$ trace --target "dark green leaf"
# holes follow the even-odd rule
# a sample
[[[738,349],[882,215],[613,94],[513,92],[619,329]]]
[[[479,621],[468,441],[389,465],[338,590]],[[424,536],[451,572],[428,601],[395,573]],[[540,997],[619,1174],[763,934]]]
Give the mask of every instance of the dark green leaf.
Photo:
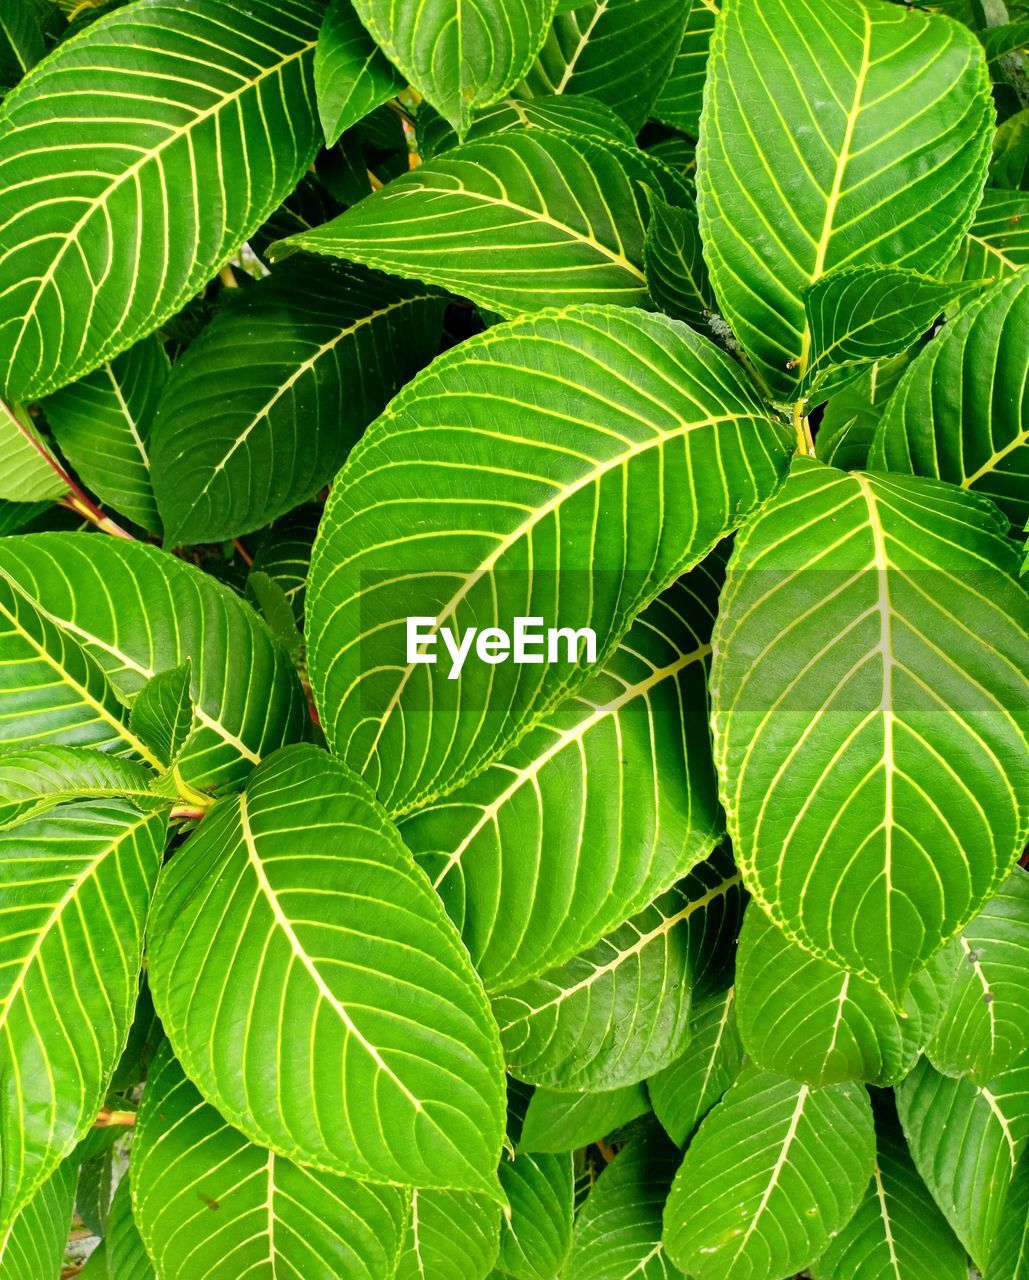
[[[649,1109],[646,1091],[640,1084],[635,1084],[607,1092],[569,1093],[537,1088],[530,1099],[518,1145],[519,1151],[557,1153],[574,1150],[607,1137],[633,1120],[645,1114]]]
[[[331,0],[319,34],[315,58],[314,71],[319,112],[326,141],[331,147],[345,130],[402,90],[404,82],[368,34],[354,8],[352,0]]]

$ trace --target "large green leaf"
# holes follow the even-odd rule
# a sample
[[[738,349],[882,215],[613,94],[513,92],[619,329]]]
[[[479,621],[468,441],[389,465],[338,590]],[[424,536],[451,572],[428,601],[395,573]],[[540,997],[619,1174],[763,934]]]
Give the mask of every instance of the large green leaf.
[[[1009,874],[1025,841],[1029,806],[1017,791],[1026,766],[1024,642],[1028,602],[1018,580],[1018,558],[991,503],[927,479],[843,472],[803,459],[782,489],[738,539],[715,629],[712,689],[716,758],[733,846],[747,886],[778,926],[809,951],[876,984],[896,1007],[914,975],[980,909]]]
[[[989,82],[981,46],[971,33],[951,22],[873,0],[838,0],[829,8],[819,0],[726,0],[714,32],[698,159],[699,208],[706,255],[718,304],[773,397],[788,399],[807,372],[812,343],[800,292],[834,267],[890,264],[930,274],[947,265],[969,226],[982,189],[990,143]]]
[[[389,58],[424,95],[462,134],[468,128],[472,111],[497,103],[525,76],[542,43],[555,10],[556,0],[429,0],[416,6],[401,0],[354,0],[354,6],[366,27]]]
[[[1029,1151],[1024,1151],[1019,1161],[1014,1178],[1009,1187],[985,1275],[985,1280],[1025,1280],[1029,1275]]]
[[[1018,868],[963,932],[954,950],[956,958],[952,984],[946,996],[941,1022],[926,1053],[937,1068],[950,1075],[969,1073],[981,1083],[1017,1064],[1029,1044],[1029,993],[1025,979],[1029,947],[1029,872]]]
[[[875,1101],[876,1158],[870,1185],[854,1216],[842,1229],[823,1256],[809,1269],[814,1280],[968,1280],[968,1259],[914,1167],[899,1126],[893,1102],[885,1095]]]
[[[128,798],[139,808],[159,808],[168,803],[150,790],[155,775],[144,766],[94,749],[50,745],[0,752],[0,829],[29,816],[35,817],[61,804],[80,799]]]
[[[609,1136],[649,1110],[647,1094],[642,1085],[637,1084],[605,1092],[574,1093],[538,1088],[533,1091],[525,1116],[518,1144],[519,1151],[559,1153],[580,1148]]]
[[[319,130],[313,103],[312,64],[322,9],[312,0],[205,0],[203,7],[181,0],[143,0],[102,17],[54,53],[5,100],[0,142],[0,383],[14,399],[38,397],[88,373],[153,330],[187,303],[295,186],[317,151]],[[103,113],[84,106],[102,101]]]
[[[983,198],[961,250],[948,269],[948,277],[971,280],[1007,277],[1029,263],[1029,194],[988,188],[984,193]]]
[[[510,1212],[502,1220],[498,1271],[516,1280],[551,1280],[560,1274],[571,1245],[573,1221],[573,1171],[571,1154],[533,1154],[521,1153],[512,1160],[504,1160],[500,1167],[501,1184],[508,1199]]]
[[[0,952],[0,1073],[6,1083],[0,1098],[0,1230],[4,1229],[94,1121],[125,1042],[136,999],[144,926],[164,846],[166,819],[163,814],[143,814],[125,801],[109,800],[70,805],[0,832],[0,908],[5,922]]]
[[[736,1079],[743,1061],[744,1054],[736,1022],[736,989],[732,987],[725,992],[709,998],[696,1008],[691,1025],[691,1037],[683,1055],[648,1081],[648,1091],[655,1114],[670,1137],[680,1146],[684,1146],[696,1126]]]
[[[673,1280],[681,1275],[668,1260],[662,1242],[662,1212],[680,1157],[676,1147],[656,1128],[632,1141],[602,1173],[576,1218],[572,1247],[563,1276],[568,1280],[607,1280],[614,1276],[647,1280]]]
[[[353,0],[331,0],[320,32],[315,56],[314,73],[319,113],[325,138],[330,146],[337,141],[344,131],[399,92],[404,86],[403,80],[372,40],[354,9]]]
[[[864,1089],[854,1084],[832,1085],[816,1091],[748,1065],[722,1101],[708,1114],[691,1143],[674,1182],[665,1210],[664,1244],[671,1261],[696,1280],[773,1280],[794,1273],[818,1256],[854,1213],[868,1184],[874,1162],[874,1133],[870,1105]]]
[[[635,1083],[660,1070],[679,1055],[689,1039],[692,981],[711,953],[731,946],[738,933],[742,914],[740,876],[728,858],[721,857],[700,865],[682,882],[587,951],[561,966],[492,998],[509,1072],[519,1079],[564,1090],[611,1090]]]
[[[75,1192],[77,1168],[73,1157],[68,1157],[58,1168],[8,1226],[0,1232],[0,1280],[49,1280],[59,1274],[71,1221]]]
[[[684,130],[693,137],[699,137],[700,120],[711,38],[719,8],[716,0],[688,0],[688,9],[682,41],[668,77],[653,107],[653,117],[667,124]]]
[[[404,1228],[408,1196],[397,1188],[375,1187],[299,1165],[252,1144],[205,1102],[164,1044],[155,1059],[141,1105],[132,1152],[132,1196],[135,1221],[162,1280],[236,1280],[249,1275],[276,1280],[303,1276],[304,1280],[362,1280],[393,1275]]]
[[[1029,273],[1021,272],[993,287],[964,309],[914,361],[889,402],[873,442],[870,467],[937,477],[994,499],[1019,530],[1029,516],[1029,407],[1026,402],[1025,354],[1029,340]]]
[[[970,1078],[952,1079],[937,1073],[924,1058],[897,1088],[897,1106],[914,1163],[947,1220],[980,1270],[985,1269],[1002,1216],[1007,1190],[1029,1138],[1029,1065],[1024,1064],[991,1080],[987,1086],[976,1085]]]
[[[612,105],[636,131],[642,126],[669,73],[677,48],[677,38],[685,20],[687,0],[650,0],[643,15],[636,0],[589,0],[557,15],[535,64],[527,76],[525,89],[534,94],[586,94]]]
[[[654,181],[638,153],[616,149],[610,141],[536,129],[510,129],[448,151],[396,180],[328,223],[276,245],[273,257],[298,249],[345,258],[398,275],[441,286],[507,316],[555,305],[593,302],[642,305],[648,300],[642,253],[647,209],[644,180]]]
[[[447,665],[407,661],[407,617],[429,616],[460,634],[468,626],[512,625],[513,616],[542,616],[548,628],[591,626],[597,635],[597,662],[605,663],[639,609],[700,558],[775,488],[786,462],[783,432],[768,420],[735,366],[708,342],[674,321],[630,310],[585,308],[500,325],[448,352],[409,384],[365,435],[333,486],[312,561],[308,605],[309,660],[322,723],[331,747],[368,779],[392,813],[432,802],[486,766],[587,677],[589,668],[565,663],[489,666],[474,659],[451,682]]]
[[[155,1005],[177,1055],[211,1102],[253,1140],[307,1164],[371,1181],[491,1191],[500,1152],[503,1106],[500,1048],[486,998],[441,905],[364,783],[313,746],[300,745],[278,752],[252,774],[244,795],[220,801],[162,875],[149,928],[149,979]],[[252,1019],[254,1008],[269,1010],[267,1019]]]
[[[361,433],[409,377],[430,359],[438,347],[444,301],[419,286],[410,286],[355,268],[304,258],[244,291],[237,304],[222,311],[176,365],[160,403],[153,436],[154,483],[169,545],[210,542],[251,532],[305,501],[330,480]]]
[[[915,977],[900,1014],[894,1010],[876,987],[851,972],[839,969],[798,946],[772,923],[756,903],[747,911],[737,957],[738,1022],[741,1040],[750,1058],[765,1068],[815,1086],[855,1079],[881,1085],[894,1083],[906,1075],[933,1034],[941,1012],[940,988],[948,975],[925,969]]]
[[[160,532],[161,526],[151,480],[150,437],[154,415],[170,366],[161,342],[154,336],[138,343],[80,380],[47,397],[42,406],[60,449],[80,477],[104,502],[145,529]]]
[[[490,991],[508,987],[569,960],[588,971],[597,957],[572,959],[653,899],[709,852],[722,830],[707,728],[706,664],[723,563],[714,557],[656,599],[636,620],[603,671],[558,708],[486,772],[403,824],[403,836],[430,874]],[[646,968],[657,977],[669,938],[652,913],[644,932],[656,931]],[[600,945],[609,960],[627,944],[624,938]],[[619,983],[615,964],[604,987],[612,998]],[[563,977],[553,974],[537,992]]]
[[[502,1207],[495,1202],[468,1193],[415,1189],[411,1195],[411,1211],[396,1280],[487,1280],[499,1254]]]
[[[184,779],[195,786],[223,786],[243,778],[261,756],[306,734],[307,716],[302,691],[290,658],[245,603],[234,593],[194,567],[151,546],[93,534],[48,534],[12,537],[0,543],[0,568],[43,612],[43,620],[65,647],[77,640],[124,698],[133,698],[153,675],[192,660],[191,677],[198,727],[178,766]],[[104,742],[116,741],[114,730],[107,726]],[[95,736],[80,745],[100,745],[99,729]]]

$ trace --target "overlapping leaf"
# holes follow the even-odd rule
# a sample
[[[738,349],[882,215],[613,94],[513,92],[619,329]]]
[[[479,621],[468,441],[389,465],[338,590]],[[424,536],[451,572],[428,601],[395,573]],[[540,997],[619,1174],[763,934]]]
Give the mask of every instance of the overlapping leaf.
[[[365,784],[313,746],[294,746],[274,755],[252,774],[245,793],[217,805],[162,875],[149,930],[149,981],[156,1008],[177,1055],[211,1102],[254,1141],[315,1167],[372,1181],[491,1192],[500,1151],[502,1111],[500,1050],[486,999],[449,920]]]
[[[0,829],[24,818],[37,816],[61,804],[80,799],[128,798],[138,808],[160,808],[165,802],[150,790],[155,775],[145,766],[93,749],[49,745],[2,752],[0,756]]]
[[[1029,343],[1029,273],[1021,272],[995,286],[969,305],[914,361],[890,401],[877,432],[870,456],[871,467],[937,477],[992,498],[1019,529],[1025,525],[1029,512],[1029,412],[1026,390],[1025,352]]]
[[[20,600],[35,602],[47,646],[61,645],[70,664],[76,644],[83,647],[90,670],[103,671],[122,697],[132,698],[152,676],[193,658],[191,673],[198,727],[180,767],[183,778],[195,786],[225,785],[242,778],[263,755],[306,734],[307,714],[291,659],[249,608],[234,593],[194,567],[151,546],[96,535],[50,534],[6,539],[0,544],[0,572],[16,583]],[[94,726],[78,745],[117,745],[126,733],[102,688],[91,699],[103,702],[104,714],[93,705],[73,714]],[[126,749],[140,749],[134,738]],[[72,741],[61,728],[61,741]]]
[[[317,151],[319,130],[313,103],[312,64],[322,9],[311,0],[211,0],[202,7],[179,0],[144,0],[103,16],[51,57],[5,99],[0,147],[0,384],[15,400],[41,396],[93,370],[146,335],[186,304],[295,186]],[[84,108],[83,101],[104,102],[104,113]]]
[[[715,631],[712,682],[716,759],[736,857],[748,888],[779,927],[809,951],[876,984],[898,1006],[914,974],[978,911],[1009,874],[1024,843],[1029,810],[1018,789],[1026,767],[1024,645],[1026,598],[1017,578],[1017,557],[991,504],[926,479],[840,472],[806,459],[737,542]]]
[[[123,1048],[136,999],[144,926],[164,846],[166,823],[164,814],[143,814],[126,801],[108,800],[68,805],[0,833],[0,911],[4,918],[0,994],[0,1072],[8,1083],[0,1099],[0,1230],[4,1230],[91,1125]]]
[[[109,1280],[156,1280],[156,1276],[135,1222],[131,1201],[130,1176],[127,1172],[122,1177],[114,1196],[110,1211],[108,1230],[104,1242],[107,1248]]]
[[[575,1150],[607,1137],[647,1112],[649,1108],[646,1090],[637,1084],[609,1091],[574,1093],[538,1088],[533,1091],[524,1119],[517,1149],[529,1152],[559,1153]]]
[[[545,95],[529,99],[511,98],[477,115],[468,130],[464,140],[469,142],[512,129],[533,128],[577,135],[593,136],[632,146],[635,138],[623,119],[606,103],[585,95]],[[425,161],[457,145],[461,139],[447,122],[430,108],[421,108],[416,119],[419,153]]]
[[[0,402],[0,499],[10,502],[27,503],[59,498],[68,493],[68,482],[55,467],[52,454],[24,410],[12,410]]]
[[[877,428],[889,399],[917,351],[913,349],[891,358],[875,362],[852,382],[831,396],[825,406],[815,442],[815,455],[823,462],[843,470],[862,470],[867,467],[869,454]]]
[[[719,11],[717,0],[688,0],[688,8],[682,40],[668,77],[654,104],[652,113],[655,119],[684,130],[693,137],[698,137],[704,86],[706,80],[710,43],[715,21]]]
[[[736,994],[734,987],[709,998],[696,1008],[691,1025],[691,1037],[683,1055],[648,1081],[648,1091],[655,1113],[665,1130],[678,1145],[683,1146],[696,1126],[736,1079],[743,1061],[744,1053],[736,1023]]]
[[[984,194],[971,228],[958,255],[948,269],[948,278],[975,280],[1007,277],[1029,263],[1029,195],[988,188]]]
[[[1029,1153],[1023,1152],[1005,1198],[1002,1216],[996,1231],[985,1280],[1025,1280],[1029,1273]]]
[[[164,1044],[155,1059],[140,1110],[133,1149],[132,1194],[135,1221],[162,1280],[235,1280],[250,1274],[274,1279],[303,1276],[305,1280],[358,1280],[394,1274],[407,1211],[407,1194],[396,1188],[377,1187],[300,1166],[252,1144],[205,1103]]]
[[[314,259],[298,261],[245,291],[237,304],[221,312],[177,364],[160,403],[153,438],[154,482],[169,544],[207,542],[248,533],[306,501],[331,478],[366,425],[438,347],[443,302],[426,291],[367,272]]]
[[[452,682],[447,665],[407,661],[407,618],[426,615],[453,630],[511,624],[513,616],[542,616],[550,628],[595,629],[598,663],[607,660],[638,610],[700,557],[776,486],[786,459],[782,433],[766,418],[736,369],[714,346],[671,320],[628,310],[583,308],[500,325],[445,355],[410,383],[366,434],[333,486],[312,563],[308,603],[309,660],[324,730],[332,748],[367,779],[394,814],[440,798],[498,756],[588,676],[589,667],[564,663],[515,666],[468,663]],[[600,522],[601,508],[622,514]]]
[[[331,0],[319,34],[314,66],[314,74],[319,113],[325,137],[330,147],[343,132],[400,91],[405,83],[368,34],[354,8],[353,0]]]
[[[3,9],[0,13],[0,89],[5,89],[16,84],[27,71],[45,56],[46,49],[42,33],[30,0],[6,0]]]
[[[982,48],[971,33],[954,23],[875,0],[839,0],[830,8],[815,0],[726,0],[713,39],[698,163],[699,211],[707,261],[719,306],[773,397],[789,398],[808,371],[812,343],[800,292],[836,267],[884,264],[932,274],[949,262],[970,224],[981,193],[990,140],[989,83]]]
[[[502,1219],[498,1271],[515,1280],[548,1280],[560,1273],[571,1246],[573,1219],[573,1174],[571,1153],[553,1155],[520,1153],[512,1160],[502,1161],[500,1169],[501,1184],[509,1203],[510,1213]]]
[[[38,1190],[32,1199],[0,1233],[0,1280],[38,1280],[58,1274],[64,1254],[74,1200],[77,1170],[73,1157],[68,1157]]]
[[[397,1272],[397,1280],[483,1280],[491,1274],[499,1253],[502,1207],[493,1201],[468,1193],[416,1189],[412,1191],[410,1216]]]
[[[696,210],[693,206],[672,205],[655,194],[651,199],[651,214],[644,245],[644,259],[648,285],[652,297],[662,311],[702,330],[714,306],[703,255]]]

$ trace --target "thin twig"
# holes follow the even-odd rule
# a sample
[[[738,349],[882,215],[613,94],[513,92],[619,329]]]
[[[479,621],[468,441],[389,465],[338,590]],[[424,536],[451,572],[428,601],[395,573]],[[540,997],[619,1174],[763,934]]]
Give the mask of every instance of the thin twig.
[[[241,539],[235,538],[232,543],[248,568],[253,566],[253,558],[246,548]]]
[[[136,1112],[128,1110],[117,1110],[106,1107],[100,1111],[93,1124],[93,1128],[126,1127],[131,1127],[135,1125],[136,1119]]]

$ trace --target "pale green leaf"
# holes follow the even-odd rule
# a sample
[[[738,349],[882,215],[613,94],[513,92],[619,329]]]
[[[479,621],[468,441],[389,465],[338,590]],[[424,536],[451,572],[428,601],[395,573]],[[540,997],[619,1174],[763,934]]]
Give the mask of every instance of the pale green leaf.
[[[632,1140],[603,1171],[576,1218],[572,1247],[563,1276],[568,1280],[608,1280],[615,1275],[623,1280],[677,1280],[682,1275],[666,1256],[662,1242],[662,1212],[680,1158],[678,1150],[657,1128]]]
[[[642,126],[669,73],[686,13],[686,0],[650,0],[643,15],[636,0],[589,0],[556,17],[534,66],[529,73],[523,90],[535,94],[587,94],[611,105],[636,131]]]
[[[610,1090],[640,1082],[677,1058],[688,1042],[693,981],[713,953],[734,943],[742,916],[741,878],[728,857],[720,856],[699,866],[683,881],[587,951],[539,977],[495,995],[492,1001],[509,1073],[522,1080],[563,1090]]]
[[[91,664],[99,664],[121,696],[131,700],[154,675],[192,660],[192,691],[199,725],[178,765],[185,780],[195,786],[223,786],[242,779],[261,756],[307,733],[307,710],[291,658],[251,610],[235,593],[185,562],[151,546],[94,534],[46,534],[9,538],[0,543],[0,568],[44,613],[40,615],[66,648],[76,641],[82,645]],[[93,730],[87,745],[116,741],[115,730],[106,724]],[[118,738],[128,732],[119,726]]]
[[[1024,642],[1028,602],[1018,580],[1018,558],[991,503],[925,478],[839,472],[807,458],[737,540],[714,634],[712,690],[716,761],[735,854],[748,888],[776,924],[805,949],[876,984],[896,1007],[915,973],[978,912],[1009,874],[1025,842],[1029,805],[1017,790],[1026,767]]]
[[[245,1276],[315,1280],[366,1280],[393,1275],[406,1220],[407,1195],[398,1189],[372,1186],[296,1164],[250,1143],[202,1099],[164,1044],[155,1059],[139,1113],[132,1153],[131,1189],[135,1221],[162,1280],[238,1280]]]
[[[49,449],[23,409],[11,409],[0,403],[0,499],[11,502],[26,503],[56,499],[68,494],[69,488],[66,478],[60,474]]]
[[[71,1221],[74,1199],[77,1168],[73,1157],[68,1157],[38,1190],[30,1201],[0,1233],[0,1280],[51,1280],[59,1274]]]
[[[485,995],[437,898],[365,785],[313,745],[279,751],[250,776],[245,794],[218,803],[162,875],[149,927],[149,981],[156,1009],[180,1060],[217,1108],[248,1136],[283,1155],[334,1172],[374,1181],[493,1192],[504,1108],[500,1049]],[[251,1017],[254,1009],[274,1011],[266,1020]]]
[[[126,1172],[119,1183],[111,1206],[108,1229],[105,1240],[107,1250],[109,1280],[156,1280],[156,1275],[135,1222],[132,1209],[130,1185],[130,1173]]]
[[[570,1248],[573,1223],[573,1174],[571,1154],[535,1154],[521,1153],[512,1160],[504,1160],[500,1167],[501,1185],[508,1199],[510,1212],[502,1218],[500,1248],[497,1269],[515,1280],[552,1280],[560,1273]]]
[[[877,0],[837,0],[830,8],[819,0],[725,0],[713,39],[698,159],[699,212],[706,257],[718,304],[772,396],[787,399],[809,371],[811,338],[801,292],[833,268],[882,264],[933,274],[953,257],[979,203],[990,142],[991,105],[985,58],[976,37],[954,23]]]
[[[150,436],[154,415],[170,366],[161,342],[155,336],[140,342],[80,380],[47,397],[42,406],[59,447],[81,480],[105,503],[149,531],[160,532],[161,523],[153,493],[150,454]]]
[[[942,975],[925,969],[916,976],[905,999],[903,1014],[894,1010],[876,987],[855,974],[835,967],[795,944],[767,918],[756,903],[747,911],[737,957],[737,1017],[742,1044],[750,1058],[764,1068],[816,1086],[854,1079],[880,1085],[893,1084],[907,1074],[932,1035],[940,1016],[941,990],[950,967]]]
[[[709,852],[722,832],[707,727],[706,663],[723,562],[714,557],[656,599],[636,620],[603,670],[480,776],[403,823],[402,830],[457,924],[489,991],[507,988],[572,959],[651,901]],[[572,964],[581,977],[631,944],[600,944],[606,959],[581,957]],[[661,971],[667,935],[653,918],[645,930],[656,945],[649,960]],[[585,1013],[594,995],[586,985],[573,1021]],[[605,988],[612,999],[619,984],[617,963]],[[637,972],[636,950],[629,949],[630,971]]]
[[[330,480],[365,427],[400,388],[438,350],[443,302],[419,286],[409,286],[357,268],[304,258],[242,292],[236,304],[221,311],[176,364],[160,402],[152,440],[154,484],[169,544],[211,542],[248,533],[309,499]]]
[[[647,1094],[642,1085],[636,1084],[606,1092],[572,1093],[537,1088],[533,1093],[526,1113],[518,1146],[518,1151],[552,1153],[559,1153],[577,1149],[609,1136],[649,1110]]]
[[[866,1090],[854,1084],[830,1085],[818,1091],[748,1065],[720,1103],[706,1117],[689,1146],[665,1208],[663,1244],[672,1262],[696,1280],[775,1280],[799,1270],[818,1256],[856,1210],[870,1178],[874,1159],[873,1119]]]
[[[411,1212],[395,1280],[483,1280],[490,1275],[499,1253],[502,1208],[498,1203],[468,1193],[414,1189],[411,1194]]]
[[[870,1185],[854,1216],[842,1229],[823,1256],[808,1269],[815,1280],[968,1280],[968,1260],[914,1167],[896,1117],[895,1107],[886,1094],[875,1100],[876,1157]]]
[[[557,0],[429,0],[417,6],[400,0],[354,0],[354,7],[378,45],[413,84],[462,134],[468,126],[473,111],[495,104],[523,79],[543,43]]]
[[[1029,516],[1029,418],[1026,401],[1026,351],[1029,346],[1029,273],[1021,272],[993,286],[961,311],[914,361],[889,402],[873,443],[869,463],[874,468],[932,476],[992,498],[1019,529]]]
[[[144,927],[164,847],[166,816],[141,813],[126,801],[109,800],[67,805],[0,833],[0,906],[6,925],[0,947],[0,1073],[8,1083],[0,1099],[0,1230],[4,1229],[93,1123],[124,1045],[136,1000]]]
[[[950,1075],[970,1074],[981,1083],[1015,1065],[1029,1046],[1029,991],[1025,980],[1029,955],[1029,872],[1018,867],[981,912],[966,928],[954,949],[957,962],[939,1026],[926,1052],[936,1068]]]
[[[598,664],[606,661],[641,608],[700,558],[775,488],[786,462],[784,435],[765,415],[736,367],[710,343],[672,320],[631,310],[583,308],[500,325],[448,352],[408,385],[364,437],[333,486],[312,561],[308,606],[308,653],[322,724],[331,747],[367,779],[393,814],[433,801],[488,765],[586,679],[590,668],[563,662],[533,666],[467,664],[451,682],[446,654],[438,664],[407,662],[407,617],[425,615],[460,633],[468,626],[508,625],[529,608],[552,628],[595,629]],[[598,523],[601,508],[621,515]],[[360,638],[374,620],[374,639]],[[477,516],[469,529],[469,503]]]
[[[736,991],[732,986],[725,993],[709,998],[696,1008],[691,1023],[691,1037],[683,1055],[648,1081],[648,1091],[655,1114],[666,1131],[679,1146],[684,1146],[696,1126],[736,1079],[743,1061],[743,1050],[736,1023]]]
[[[319,34],[314,66],[314,73],[319,113],[326,141],[331,147],[346,130],[396,94],[404,87],[404,81],[372,40],[354,9],[353,0],[331,0]]]
[[[683,130],[694,138],[698,138],[704,86],[706,81],[710,42],[719,8],[716,0],[688,0],[688,9],[682,41],[668,77],[653,107],[652,113],[655,119]]]
[[[980,1086],[968,1078],[954,1079],[938,1074],[924,1058],[896,1091],[899,1114],[914,1163],[948,1222],[981,1271],[986,1267],[1002,1217],[1007,1190],[1029,1138],[1029,1065],[1024,1064],[991,1080],[987,1086]]]

